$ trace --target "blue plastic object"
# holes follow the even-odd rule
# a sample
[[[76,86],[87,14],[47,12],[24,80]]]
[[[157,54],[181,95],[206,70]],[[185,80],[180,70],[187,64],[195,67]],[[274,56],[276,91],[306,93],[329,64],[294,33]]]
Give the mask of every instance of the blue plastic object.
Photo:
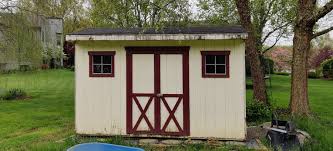
[[[144,150],[140,148],[130,147],[118,145],[103,143],[85,143],[83,144],[79,144],[72,147],[67,150],[68,151],[144,151]]]

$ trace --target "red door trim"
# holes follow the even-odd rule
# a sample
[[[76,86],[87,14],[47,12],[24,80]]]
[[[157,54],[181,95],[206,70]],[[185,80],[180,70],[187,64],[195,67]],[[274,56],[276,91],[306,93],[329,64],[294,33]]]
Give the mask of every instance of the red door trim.
[[[159,94],[160,92],[160,78],[156,78],[156,77],[160,77],[160,55],[158,52],[154,54],[154,78],[154,88],[155,94]],[[159,97],[155,97],[154,118],[155,116],[155,133],[160,133],[161,125],[160,127],[161,120],[160,107],[161,99]]]
[[[152,134],[163,135],[186,136],[190,136],[190,126],[189,103],[189,48],[191,47],[185,46],[178,47],[170,46],[166,46],[164,47],[125,47],[126,53],[126,81],[127,85],[126,106],[126,129],[128,134]],[[133,96],[132,92],[133,92],[132,70],[133,66],[132,58],[132,54],[154,54],[154,76],[159,78],[154,79],[155,94],[143,93],[136,93],[135,96],[150,96],[154,97],[155,103],[154,108],[155,106],[154,115],[155,119],[154,129],[149,131],[137,131],[133,128],[132,119],[132,108],[133,102],[132,100]],[[160,93],[160,54],[182,54],[183,58],[183,95],[173,94],[166,94],[161,97],[157,97],[156,94]],[[180,132],[165,132],[165,128],[161,128],[161,119],[160,115],[161,110],[160,108],[161,102],[166,103],[160,99],[166,99],[163,97],[178,97],[183,100],[183,127],[182,131],[179,124],[173,114],[178,106],[176,106],[172,110],[168,105],[170,114],[168,118],[169,122],[172,118],[177,126]],[[168,123],[165,123],[167,127]],[[142,114],[144,113],[140,110]]]
[[[132,100],[131,102],[132,96],[132,62],[132,54],[128,53],[126,53],[126,87],[127,91],[126,92],[126,126],[126,130],[128,134],[132,134],[133,132],[132,125]],[[129,122],[130,120],[131,122]]]

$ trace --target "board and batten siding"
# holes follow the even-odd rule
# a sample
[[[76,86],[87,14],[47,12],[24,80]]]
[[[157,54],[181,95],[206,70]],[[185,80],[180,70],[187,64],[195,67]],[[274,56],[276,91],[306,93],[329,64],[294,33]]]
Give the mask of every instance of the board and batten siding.
[[[243,40],[194,40],[192,41],[77,41],[75,45],[76,49],[75,66],[76,90],[75,97],[75,126],[77,134],[98,135],[126,135],[126,55],[125,46],[190,46],[189,55],[189,88],[190,95],[189,99],[190,109],[190,137],[197,138],[203,138],[214,137],[227,140],[241,140],[245,139],[246,131],[245,114],[245,97],[246,93],[245,84],[245,45]],[[221,51],[230,50],[230,78],[203,78],[201,70],[201,55],[200,51]],[[115,51],[114,61],[115,65],[115,77],[89,77],[89,60],[88,51]],[[152,70],[142,66],[139,71],[133,72],[148,72]],[[155,80],[151,80],[152,84]]]

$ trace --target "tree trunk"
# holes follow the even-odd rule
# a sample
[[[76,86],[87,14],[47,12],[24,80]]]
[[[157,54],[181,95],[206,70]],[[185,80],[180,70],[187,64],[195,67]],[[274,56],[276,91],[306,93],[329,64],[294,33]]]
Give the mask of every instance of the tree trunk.
[[[292,114],[295,115],[304,115],[306,116],[310,114],[309,102],[308,97],[308,67],[307,69],[308,63],[308,56],[310,48],[310,44],[312,33],[308,31],[313,31],[311,30],[305,30],[310,27],[295,26],[294,32],[293,47],[293,59],[292,66],[291,89],[291,99],[290,104],[289,106]]]
[[[266,85],[264,77],[265,76],[260,59],[257,47],[256,46],[256,41],[254,36],[253,36],[250,32],[248,38],[245,43],[246,51],[246,57],[248,58],[250,66],[251,74],[253,85],[253,98],[257,101],[267,104],[268,104],[267,98]]]
[[[333,0],[328,2],[322,7],[318,9],[316,6],[317,2],[316,0],[299,0],[298,3],[296,23],[294,28],[293,51],[292,74],[290,103],[289,106],[292,114],[295,115],[307,116],[310,115],[310,111],[308,95],[308,75],[307,71],[309,50],[310,50],[310,43],[313,38],[320,35],[328,32],[333,29],[333,28],[329,28],[320,32],[313,34],[313,30],[316,23],[319,19],[323,17],[328,13],[333,10]]]
[[[246,55],[249,61],[250,65],[251,73],[253,84],[253,97],[256,101],[261,102],[268,104],[267,97],[266,89],[266,85],[264,77],[265,75],[262,68],[261,63],[259,56],[258,49],[258,43],[259,43],[261,39],[257,38],[258,37],[251,20],[251,12],[249,4],[249,0],[235,0],[241,23],[248,33],[248,39],[246,39],[245,43],[246,51]]]
[[[310,43],[312,39],[313,33],[313,29],[316,21],[312,20],[312,15],[315,10],[316,0],[299,0],[298,3],[297,14],[294,28],[293,49],[292,70],[291,85],[291,89],[290,102],[289,107],[292,115],[304,115],[306,116],[310,114],[309,102],[308,97],[308,75],[307,71],[308,61],[308,56],[310,49]]]

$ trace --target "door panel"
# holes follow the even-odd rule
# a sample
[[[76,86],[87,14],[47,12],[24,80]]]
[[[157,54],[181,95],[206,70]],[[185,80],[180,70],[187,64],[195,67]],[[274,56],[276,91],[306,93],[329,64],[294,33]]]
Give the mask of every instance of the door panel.
[[[127,55],[127,107],[127,134],[142,134],[165,135],[175,135],[180,136],[189,135],[189,105],[188,60],[188,47],[126,47]]]
[[[183,95],[183,56],[180,54],[160,54],[160,69],[161,73],[160,77],[161,81],[160,89],[162,96],[160,104],[161,108],[161,128],[163,132],[183,132],[183,103],[182,99]],[[168,97],[168,95],[179,95],[177,96]]]
[[[149,96],[149,97],[144,96],[146,97],[136,96],[138,97],[133,97],[133,102],[135,102],[133,105],[133,123],[132,123],[137,131],[149,131],[152,129],[154,129],[154,103],[156,103],[152,100],[154,99],[150,100],[153,97]],[[144,111],[146,117],[142,116],[142,111]],[[140,104],[140,108],[139,106]],[[146,111],[145,109],[146,107]]]
[[[155,112],[154,105],[155,107],[154,96],[154,90],[155,92],[154,83],[154,77],[155,79],[154,72],[154,54],[132,54],[132,78],[133,76],[132,89],[132,109],[133,109],[132,114],[133,119],[132,120],[133,129],[136,131],[141,131],[150,132],[154,130],[154,116]]]
[[[160,70],[161,92],[163,94],[183,94],[183,70],[182,61],[183,59],[181,54],[161,54],[160,57]]]
[[[132,59],[133,57],[132,63],[133,61],[133,72],[132,70],[133,78],[133,93],[154,93],[154,54],[133,54]]]

